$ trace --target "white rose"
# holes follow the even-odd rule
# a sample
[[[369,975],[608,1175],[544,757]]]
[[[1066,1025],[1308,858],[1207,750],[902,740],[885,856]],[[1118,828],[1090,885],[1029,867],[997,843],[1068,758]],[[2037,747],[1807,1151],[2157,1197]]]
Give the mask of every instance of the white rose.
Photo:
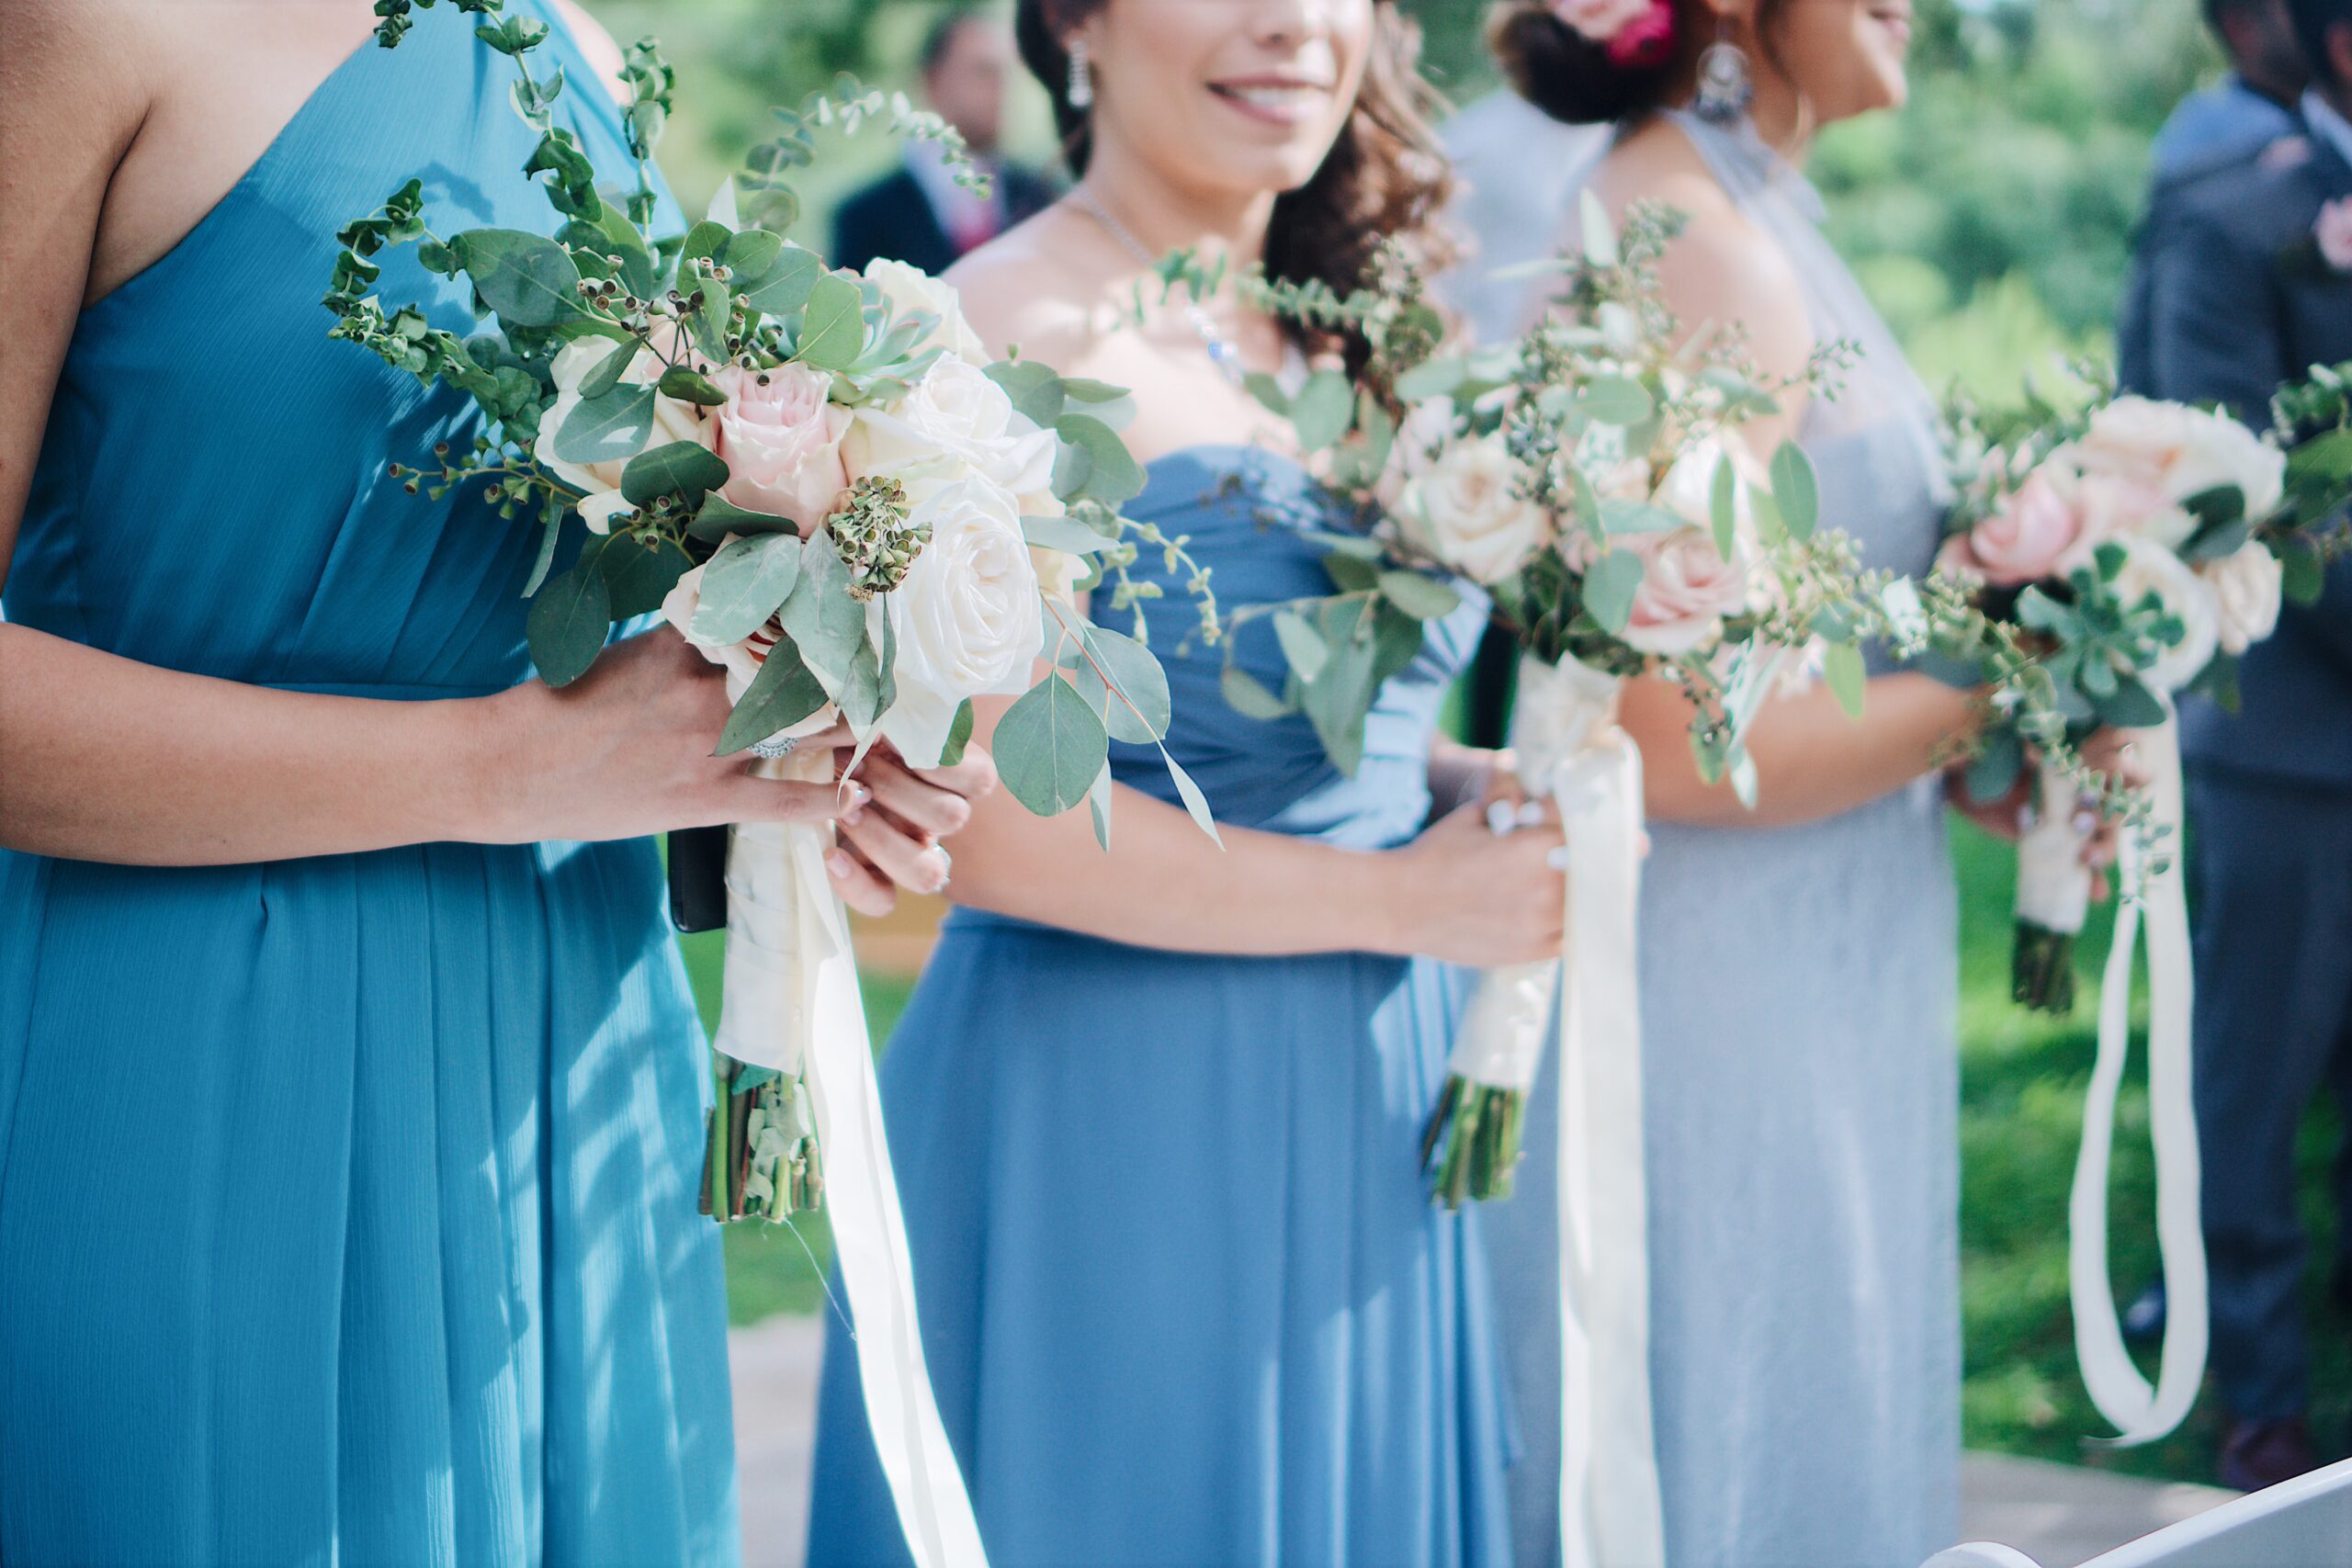
[[[1452,398],[1435,397],[1414,403],[1400,422],[1381,475],[1374,487],[1375,499],[1382,507],[1392,510],[1398,504],[1407,483],[1427,473],[1453,437],[1455,409]]]
[[[700,599],[700,587],[707,567],[698,566],[684,573],[665,598],[661,610],[665,620],[710,661],[727,671],[727,690],[730,701],[739,700],[752,682],[775,641],[774,621],[739,641],[722,644],[698,638],[691,629]],[[837,722],[838,711],[829,702],[806,719],[778,733],[795,736],[814,733]]]
[[[959,705],[969,697],[1025,693],[1043,644],[1038,578],[1012,495],[980,478],[919,487],[913,493],[910,523],[929,525],[932,534],[898,589],[876,601],[895,622],[897,699],[879,726],[908,762],[916,767],[936,766]]]
[[[569,462],[555,456],[556,439],[567,420],[582,401],[578,387],[617,346],[605,337],[588,337],[573,341],[557,353],[550,370],[559,396],[544,415],[532,454],[535,460],[563,481],[585,492],[578,509],[593,532],[606,533],[614,517],[630,509],[619,491],[627,457],[586,466]],[[710,446],[716,434],[701,410],[688,401],[656,395],[653,427],[644,450],[684,440]],[[648,386],[658,380],[667,365],[649,347],[643,349],[622,377],[622,381]]]
[[[1551,530],[1544,509],[1521,493],[1521,471],[1498,434],[1454,442],[1438,453],[1424,472],[1404,483],[1394,515],[1406,540],[1452,570],[1488,585],[1509,577],[1551,540]]]
[[[987,347],[963,314],[957,292],[950,286],[909,265],[895,260],[877,259],[867,264],[862,277],[879,288],[899,320],[917,311],[939,316],[941,325],[917,346],[917,352],[935,346],[975,366],[985,366],[992,360]]]
[[[2278,558],[2262,544],[2250,542],[2228,557],[2202,564],[2197,570],[2212,591],[2218,606],[2218,642],[2222,652],[2241,655],[2254,643],[2266,639],[2276,630],[2281,608],[2283,574]]]
[[[941,359],[893,410],[867,406],[857,410],[842,449],[851,479],[886,474],[906,480],[926,476],[950,479],[967,470],[1016,496],[1049,490],[1058,439],[1016,411],[1003,389],[978,367],[953,357]]]
[[[2246,516],[2260,519],[2278,508],[2283,493],[2284,455],[2231,416],[2180,404],[2127,395],[2095,412],[2086,434],[2069,449],[2085,473],[2110,475],[2161,497],[2166,505],[2144,517],[2137,533],[2175,550],[2194,532],[2196,521],[2181,505],[2200,493],[2232,485],[2242,492]]]
[[[2153,593],[2168,612],[2179,619],[2186,630],[2179,643],[2160,651],[2152,666],[2141,672],[2141,678],[2153,688],[2165,692],[2177,691],[2195,678],[2215,656],[2220,637],[2220,604],[2215,592],[2172,551],[2142,537],[2120,541],[2127,558],[2111,589],[2127,607]]]

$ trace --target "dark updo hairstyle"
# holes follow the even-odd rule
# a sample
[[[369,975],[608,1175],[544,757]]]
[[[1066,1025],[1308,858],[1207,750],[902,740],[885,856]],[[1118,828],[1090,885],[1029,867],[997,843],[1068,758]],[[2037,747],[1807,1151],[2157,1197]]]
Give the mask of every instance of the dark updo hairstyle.
[[[1367,266],[1384,239],[1396,240],[1431,276],[1453,257],[1440,223],[1453,187],[1451,170],[1431,124],[1443,103],[1418,69],[1421,42],[1419,27],[1389,0],[1375,0],[1374,36],[1355,104],[1338,139],[1309,182],[1277,197],[1262,256],[1266,275],[1276,281],[1323,283],[1343,295],[1364,284]],[[1089,117],[1068,101],[1069,62],[1063,38],[1108,0],[1018,0],[1016,34],[1023,59],[1051,97],[1066,160],[1072,173],[1083,176],[1091,151]],[[1310,352],[1338,352],[1360,370],[1366,347],[1354,333],[1309,333],[1304,344]]]
[[[1674,32],[1672,45],[1655,64],[1622,64],[1611,59],[1607,47],[1569,28],[1544,0],[1500,0],[1490,14],[1487,40],[1504,74],[1519,95],[1554,118],[1569,124],[1609,123],[1636,118],[1659,110],[1691,84],[1699,53],[1715,39],[1715,17],[1700,0],[1672,0]],[[1769,59],[1773,28],[1787,0],[1758,0],[1754,21]]]

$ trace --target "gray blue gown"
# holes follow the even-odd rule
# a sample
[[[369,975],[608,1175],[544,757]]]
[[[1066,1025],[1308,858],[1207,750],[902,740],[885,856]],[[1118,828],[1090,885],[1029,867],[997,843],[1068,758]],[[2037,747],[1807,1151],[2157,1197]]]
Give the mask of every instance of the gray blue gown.
[[[240,865],[147,868],[0,852],[0,1562],[48,1563],[725,1564],[738,1556],[723,1283],[715,1227],[696,1214],[704,1044],[663,915],[657,852],[647,841],[431,845]],[[335,230],[420,175],[440,231],[480,224],[553,231],[555,217],[521,171],[537,140],[508,107],[513,67],[444,6],[390,54],[368,43],[321,85],[247,174],[169,254],[81,313],[62,372],[6,592],[8,620],[153,665],[255,684],[395,701],[486,694],[526,678],[522,597],[535,541],[466,487],[439,502],[405,494],[385,467],[474,436],[479,414],[325,334]],[[555,110],[608,174],[628,171],[618,111],[547,0],[508,0],[556,29],[546,53],[571,80]],[[386,256],[382,298],[425,302],[437,326],[470,328],[464,289],[426,274],[407,247]],[[167,779],[173,760],[126,730],[112,759],[123,778]]]
[[[1439,963],[1352,952],[1261,958],[1148,950],[969,909],[953,915],[883,1060],[886,1114],[909,1233],[928,1366],[996,1568],[1086,1564],[1214,1564],[1220,1568],[1503,1568],[1509,1562],[1499,1371],[1475,1215],[1433,1209],[1419,1165],[1419,1133],[1443,1078],[1464,976]],[[1194,616],[1177,578],[1150,615],[1175,697],[1170,745],[1225,823],[1374,851],[1414,838],[1430,810],[1426,761],[1439,705],[1476,640],[1483,603],[1432,624],[1421,656],[1379,689],[1356,776],[1337,773],[1305,718],[1246,719],[1219,694],[1219,649],[1177,649]],[[1295,462],[1253,448],[1194,447],[1159,459],[1128,514],[1189,537],[1227,605],[1329,592],[1323,549],[1295,526],[1344,527]],[[872,1444],[850,1347],[837,1331],[827,1349],[815,1462],[810,1568],[864,1568],[909,1561]],[[1170,799],[1170,778],[1150,748],[1115,746],[1120,781]],[[1238,640],[1242,665],[1279,688],[1283,661],[1262,618]]]
[[[1709,829],[1655,824],[1642,888],[1640,966],[1650,1223],[1652,1385],[1669,1568],[1911,1568],[1955,1539],[1960,1379],[1957,1190],[1956,905],[1939,785],[1927,779],[1839,817],[1801,827]],[[1800,276],[1816,336],[1854,341],[1862,359],[1839,399],[1813,403],[1800,435],[1821,477],[1824,519],[1855,536],[1870,566],[1924,572],[1933,558],[1945,497],[1929,401],[1885,327],[1820,231],[1818,197],[1751,134],[1675,115],[1745,216],[1783,248]],[[1555,1192],[1556,1085],[1547,1077],[1534,1097],[1530,1157],[1514,1197],[1486,1214],[1524,1460],[1512,1472],[1515,1541],[1521,1568],[1545,1568],[1556,1559],[1560,1388]]]

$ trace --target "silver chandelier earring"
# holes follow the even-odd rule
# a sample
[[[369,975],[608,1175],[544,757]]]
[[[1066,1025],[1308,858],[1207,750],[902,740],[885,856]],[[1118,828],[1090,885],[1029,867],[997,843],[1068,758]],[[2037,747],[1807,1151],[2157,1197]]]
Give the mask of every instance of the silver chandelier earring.
[[[1724,28],[1719,26],[1718,38],[1701,53],[1694,110],[1702,119],[1716,125],[1734,125],[1747,115],[1752,104],[1754,90],[1748,58],[1727,36]]]
[[[1088,46],[1082,39],[1073,39],[1069,45],[1069,72],[1066,98],[1072,108],[1084,110],[1094,103],[1095,90]]]

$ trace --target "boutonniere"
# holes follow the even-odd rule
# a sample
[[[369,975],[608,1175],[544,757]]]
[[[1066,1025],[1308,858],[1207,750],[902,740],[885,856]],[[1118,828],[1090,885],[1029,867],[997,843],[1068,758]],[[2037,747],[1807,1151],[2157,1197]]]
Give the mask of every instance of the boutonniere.
[[[2340,278],[2352,274],[2352,196],[2325,202],[2318,211],[2308,238],[2289,247],[2282,259],[2290,270],[2315,278]]]

